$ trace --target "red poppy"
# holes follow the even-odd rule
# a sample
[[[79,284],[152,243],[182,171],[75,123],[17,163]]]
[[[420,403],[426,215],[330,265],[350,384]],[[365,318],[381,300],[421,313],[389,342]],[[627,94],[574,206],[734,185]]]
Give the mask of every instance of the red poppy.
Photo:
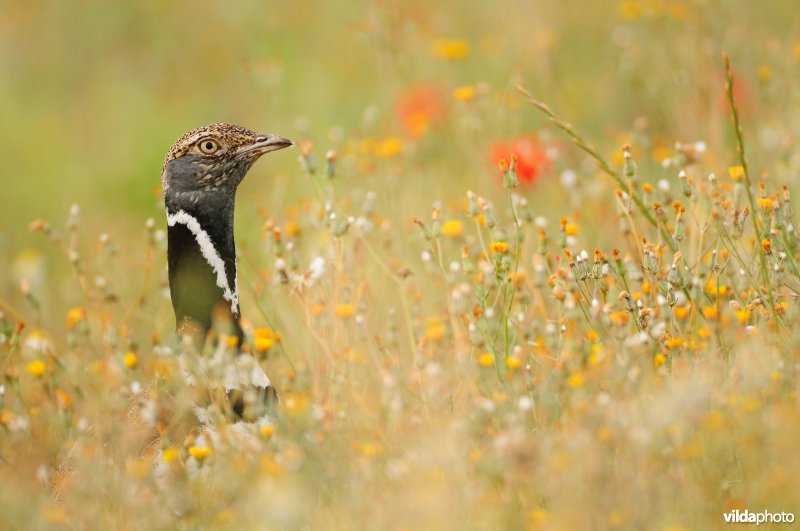
[[[549,169],[551,161],[544,146],[533,137],[526,136],[493,144],[490,148],[490,155],[496,168],[501,160],[510,161],[512,155],[517,155],[517,176],[522,184],[532,184],[541,175]]]
[[[396,103],[396,115],[409,137],[413,139],[418,139],[428,132],[431,126],[442,122],[446,112],[445,101],[441,94],[429,85],[421,84],[411,89],[400,96]]]

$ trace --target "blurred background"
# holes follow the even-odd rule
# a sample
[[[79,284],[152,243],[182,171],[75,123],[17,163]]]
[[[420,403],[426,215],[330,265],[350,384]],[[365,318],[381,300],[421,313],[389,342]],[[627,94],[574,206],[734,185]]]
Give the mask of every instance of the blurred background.
[[[728,510],[797,510],[798,377],[796,319],[800,271],[782,235],[796,235],[782,184],[798,197],[800,105],[800,28],[796,1],[676,0],[586,0],[222,1],[0,0],[0,424],[0,528],[77,528],[409,528],[716,529]],[[167,287],[160,175],[163,157],[176,138],[199,125],[224,121],[292,138],[297,145],[259,160],[238,191],[236,229],[242,308],[253,349],[284,400],[274,424],[248,425],[254,438],[237,441],[219,417],[225,443],[162,434],[162,455],[143,455],[140,428],[161,429],[156,396],[142,398],[142,388],[158,381],[188,410],[200,391],[186,384],[177,345]],[[623,166],[622,146],[630,143],[646,211],[658,200],[666,212],[659,229],[672,224],[687,270],[662,246],[657,269],[641,275],[642,250],[654,261],[658,230],[616,204],[615,182],[519,94],[520,84],[572,125],[615,170]],[[737,215],[745,203],[724,83],[722,51],[730,53],[752,180],[770,177],[751,217],[783,229],[759,245]],[[568,277],[566,253],[620,250],[620,266],[582,286]],[[763,272],[780,304],[770,316],[756,288],[759,249]],[[519,188],[504,189],[497,162],[518,155]],[[492,206],[470,211],[466,191],[472,190]],[[676,277],[693,299],[669,300]],[[58,505],[51,495],[60,481],[71,500]],[[144,427],[126,422],[139,399]],[[75,453],[76,480],[62,474]],[[330,219],[353,220],[346,235]],[[779,309],[789,326],[776,335]],[[771,275],[764,255],[779,256]],[[326,268],[315,278],[312,263]]]
[[[514,89],[519,82],[599,145],[601,152],[618,162],[620,145],[630,142],[641,167],[655,180],[664,172],[659,162],[670,155],[675,142],[705,141],[711,154],[732,153],[719,56],[724,48],[732,54],[748,140],[763,144],[752,162],[758,167],[781,161],[785,181],[798,165],[794,142],[798,111],[797,70],[800,64],[796,10],[792,0],[763,3],[703,0],[661,0],[606,2],[554,1],[512,1],[495,4],[477,1],[333,2],[218,1],[129,3],[84,0],[73,2],[2,2],[0,21],[0,142],[4,147],[0,217],[0,293],[15,299],[19,281],[39,254],[51,252],[26,229],[34,218],[62,224],[71,204],[79,204],[86,225],[136,245],[148,217],[161,224],[159,177],[164,153],[182,133],[204,123],[227,121],[313,143],[320,164],[327,150],[336,149],[342,161],[339,184],[345,191],[374,190],[387,205],[386,215],[401,224],[427,212],[434,200],[459,201],[467,188],[490,196],[499,185],[492,159],[511,149],[537,151],[530,156],[530,199],[536,213],[549,214],[548,205],[583,197],[564,187],[564,169],[567,183],[589,188],[597,175],[558,132],[545,126],[540,114],[524,102]],[[240,191],[239,225],[254,217],[259,208],[275,213],[291,202],[314,194],[308,179],[303,179],[294,153],[284,152],[258,164]]]

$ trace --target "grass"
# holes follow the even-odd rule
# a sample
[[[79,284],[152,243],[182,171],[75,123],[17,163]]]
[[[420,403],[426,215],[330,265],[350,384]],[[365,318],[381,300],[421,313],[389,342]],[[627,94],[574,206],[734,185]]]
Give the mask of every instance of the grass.
[[[243,3],[235,10],[207,1],[186,12],[146,1],[137,10],[89,2],[73,7],[11,8],[1,27],[2,63],[11,73],[0,85],[16,135],[4,132],[9,158],[3,187],[8,207],[0,216],[0,374],[0,524],[1,528],[369,528],[690,529],[723,527],[723,513],[734,509],[800,513],[798,439],[798,241],[795,218],[797,33],[787,3],[625,2],[600,6],[543,2],[500,10],[480,3],[376,5],[354,3],[336,10],[317,2],[294,8]],[[270,419],[234,424],[214,384],[237,348],[226,338],[200,355],[176,338],[166,279],[164,220],[157,189],[161,156],[184,130],[220,118],[291,137],[299,148],[269,155],[252,170],[239,193],[237,209],[240,290],[249,350],[274,381],[283,401]],[[206,429],[190,413],[200,404],[211,421]]]

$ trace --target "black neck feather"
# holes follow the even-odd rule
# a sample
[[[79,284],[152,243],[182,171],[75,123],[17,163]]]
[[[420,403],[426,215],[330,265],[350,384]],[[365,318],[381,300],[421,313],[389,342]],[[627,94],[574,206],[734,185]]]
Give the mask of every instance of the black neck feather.
[[[166,203],[168,219],[172,220],[168,227],[168,260],[170,291],[178,329],[188,322],[199,328],[203,339],[217,316],[228,317],[233,323],[233,331],[242,341],[242,332],[238,322],[239,314],[236,275],[236,256],[234,236],[234,198],[219,194],[208,194],[196,196],[168,196]],[[213,256],[218,256],[224,267],[224,283],[218,275],[220,262],[215,263]],[[198,228],[208,236],[198,236]],[[205,249],[200,245],[205,242]]]

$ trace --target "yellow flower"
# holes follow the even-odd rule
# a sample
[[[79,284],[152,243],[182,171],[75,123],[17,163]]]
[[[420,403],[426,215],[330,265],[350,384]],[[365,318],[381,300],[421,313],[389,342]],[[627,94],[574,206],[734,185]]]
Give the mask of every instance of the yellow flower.
[[[162,458],[165,463],[170,463],[176,460],[180,456],[180,451],[176,448],[166,448],[162,454]]]
[[[263,354],[269,351],[273,347],[275,342],[272,338],[263,336],[256,336],[254,339],[254,346],[257,353]]]
[[[568,386],[572,388],[578,388],[582,386],[585,382],[584,376],[580,373],[574,373],[568,377],[567,382]]]
[[[295,236],[299,235],[300,231],[299,224],[295,221],[288,221],[283,228],[283,232],[291,236]]]
[[[609,319],[611,322],[613,324],[621,327],[627,325],[630,317],[628,312],[624,311],[616,311],[618,312],[613,312],[609,314]]]
[[[260,463],[261,469],[264,473],[270,476],[277,476],[282,475],[283,471],[284,471],[282,467],[276,460],[274,456],[270,455],[264,455],[261,459]]]
[[[643,16],[643,11],[642,6],[640,3],[633,0],[627,0],[619,3],[618,6],[618,15],[624,20],[629,21],[633,21]]]
[[[709,296],[713,298],[722,297],[729,295],[732,290],[729,286],[720,284],[718,288],[716,279],[712,278],[707,282],[705,287],[705,291]]]
[[[519,369],[523,366],[523,362],[519,358],[512,356],[506,357],[506,365],[510,371],[514,371]]]
[[[771,197],[765,197],[763,198],[757,198],[756,203],[760,206],[761,210],[767,213],[772,213],[774,210],[774,203]]]
[[[659,367],[663,366],[666,362],[666,357],[663,353],[659,353],[655,355],[653,359],[653,363],[655,367]]]
[[[709,320],[713,320],[717,318],[718,317],[718,313],[716,308],[714,307],[706,307],[704,308],[703,308],[702,312],[705,318]]]
[[[478,363],[481,367],[488,368],[493,367],[495,362],[495,356],[491,353],[483,353],[478,359]]]
[[[463,222],[459,220],[448,220],[443,223],[441,227],[441,231],[443,235],[452,238],[456,238],[460,237],[463,233],[464,227]]]
[[[728,170],[730,176],[733,180],[738,182],[743,178],[744,174],[744,170],[742,166],[731,166]]]
[[[499,241],[497,242],[493,242],[490,244],[490,248],[493,253],[506,253],[508,250],[508,246],[506,242]]]
[[[565,232],[567,236],[576,236],[580,233],[580,228],[577,224],[569,223],[565,225]]]
[[[40,360],[36,360],[31,362],[27,366],[27,371],[33,376],[37,378],[43,376],[46,371],[46,364]]]
[[[254,337],[263,337],[270,338],[276,342],[280,342],[281,338],[280,334],[270,328],[263,327],[265,328],[256,328],[253,332]]]
[[[232,349],[238,347],[239,343],[239,340],[237,336],[228,336],[225,338],[225,342],[227,346],[227,347],[232,348]]]
[[[427,327],[425,333],[425,339],[429,341],[436,341],[441,340],[444,336],[445,331],[444,327],[440,324],[432,324]]]
[[[393,158],[403,153],[404,149],[404,143],[402,139],[398,137],[388,137],[378,142],[374,148],[374,154],[379,157],[384,158]]]
[[[133,369],[132,368],[136,367],[138,360],[136,354],[133,352],[129,352],[124,355],[123,361],[126,367]]]
[[[77,324],[86,319],[86,312],[83,308],[75,307],[70,309],[67,313],[67,328],[71,330],[75,328]]]
[[[708,327],[705,327],[705,326],[698,329],[698,336],[702,339],[709,339],[713,334],[712,330]]]
[[[680,348],[684,346],[684,341],[680,338],[674,337],[670,337],[666,342],[666,346],[669,350],[670,349]]]
[[[461,86],[454,89],[453,95],[454,99],[464,102],[472,101],[475,97],[477,93],[476,87],[472,86]]]
[[[188,451],[190,456],[194,458],[198,461],[203,461],[210,455],[211,451],[210,447],[205,447],[191,446]]]
[[[367,457],[371,457],[377,455],[383,454],[383,447],[380,443],[366,442],[362,443],[359,449],[362,454]]]
[[[750,318],[750,311],[746,309],[742,309],[735,312],[736,317],[740,324],[747,324]]]
[[[266,438],[270,438],[274,435],[275,431],[275,427],[271,424],[267,424],[262,426],[259,430],[260,434],[264,437]]]
[[[687,318],[690,312],[689,308],[684,306],[676,306],[673,310],[674,317],[678,320],[683,320]]]
[[[307,406],[307,400],[304,395],[296,394],[290,394],[283,397],[282,404],[286,412],[292,415],[298,415],[304,412]]]
[[[469,44],[467,41],[460,39],[437,39],[432,45],[431,49],[433,56],[439,59],[454,61],[464,60],[469,56]]]
[[[336,305],[335,309],[336,315],[343,319],[349,318],[356,314],[356,310],[354,305],[344,303]]]

